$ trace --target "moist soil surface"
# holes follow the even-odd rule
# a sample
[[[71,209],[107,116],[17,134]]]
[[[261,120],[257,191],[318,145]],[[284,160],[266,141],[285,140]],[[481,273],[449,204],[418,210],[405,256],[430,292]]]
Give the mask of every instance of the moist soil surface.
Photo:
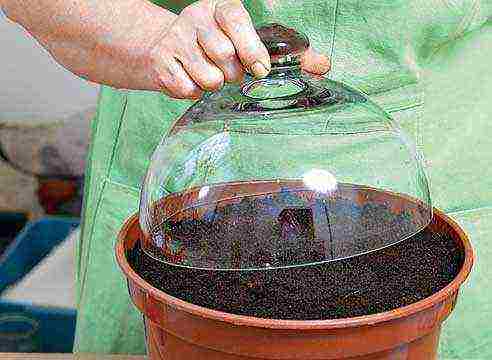
[[[315,265],[278,269],[238,271],[216,271],[191,269],[168,265],[146,255],[139,244],[127,254],[131,266],[141,277],[153,286],[175,297],[200,306],[230,313],[263,318],[305,320],[346,318],[379,313],[411,304],[428,297],[443,288],[455,278],[463,264],[463,254],[451,237],[446,234],[437,234],[426,228],[411,238],[381,250],[350,258]],[[196,228],[197,233],[204,230]],[[202,224],[197,221],[196,226]]]

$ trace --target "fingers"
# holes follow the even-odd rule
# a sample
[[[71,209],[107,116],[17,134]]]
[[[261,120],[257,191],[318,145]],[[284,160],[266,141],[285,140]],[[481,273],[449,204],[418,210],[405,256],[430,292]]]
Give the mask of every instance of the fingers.
[[[240,62],[250,73],[257,77],[265,77],[269,73],[271,68],[270,59],[268,52],[258,35],[247,11],[242,4],[240,0],[221,0],[216,3],[214,15],[215,20],[221,29],[231,41],[235,49]]]
[[[321,75],[325,74],[329,71],[331,67],[331,63],[329,58],[322,54],[317,53],[315,50],[310,47],[303,55],[301,59],[301,68],[306,71],[314,74]]]
[[[194,44],[196,45],[189,46],[187,50],[183,49],[175,55],[177,58],[169,58],[165,56],[160,56],[158,63],[155,67],[157,75],[159,89],[171,97],[182,99],[198,99],[203,95],[203,91],[214,91],[219,89],[223,86],[224,82],[239,78],[243,74],[238,60],[234,58],[231,51],[217,46],[213,46],[207,47],[208,51],[208,56],[198,44]],[[304,70],[316,74],[322,75],[330,70],[330,62],[327,57],[316,52],[310,48],[301,59],[301,65]],[[222,64],[222,68],[216,67],[217,62]],[[212,63],[208,58],[215,59],[216,63]],[[233,63],[233,68],[228,68],[230,63]],[[219,54],[226,55],[220,57]],[[186,61],[183,66],[183,61]],[[224,59],[231,59],[228,61]]]
[[[266,77],[271,69],[270,57],[266,48],[256,31],[249,15],[240,0],[209,0],[195,3],[186,8],[172,25],[156,48],[152,52],[151,61],[153,65],[153,79],[157,79],[158,87],[171,97],[195,99],[201,97],[204,91],[217,91],[227,82],[240,82],[246,70],[256,77]],[[301,57],[301,66],[305,71],[315,74],[322,75],[330,70],[330,62],[327,57],[316,52],[311,48]]]
[[[202,90],[188,74],[178,60],[174,58],[163,59],[162,60],[156,70],[157,72],[157,80],[159,89],[167,95],[173,98],[182,99],[199,99],[203,94]]]
[[[267,76],[271,67],[269,55],[258,35],[247,11],[243,6],[240,0],[210,0],[210,2],[199,2],[186,8],[180,15],[159,45],[152,57],[154,64],[154,75],[161,90],[173,98],[199,98],[204,91],[217,91],[227,82],[238,82],[242,80],[246,71],[257,77]]]
[[[180,61],[183,67],[192,80],[202,89],[206,91],[215,91],[220,89],[224,83],[224,73],[208,59],[199,45],[195,42],[183,48],[176,54],[176,58]]]
[[[208,29],[198,32],[197,39],[199,44],[208,58],[213,61],[218,68],[223,72],[225,82],[238,83],[244,78],[244,70],[237,56],[234,46],[228,37],[218,28],[211,28],[213,29]]]

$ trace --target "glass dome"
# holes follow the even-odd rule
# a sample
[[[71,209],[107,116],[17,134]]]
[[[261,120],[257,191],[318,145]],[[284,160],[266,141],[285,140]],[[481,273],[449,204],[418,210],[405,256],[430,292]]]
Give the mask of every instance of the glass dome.
[[[228,270],[263,269],[307,265],[355,256],[386,247],[411,237],[428,225],[433,215],[427,178],[415,147],[389,115],[360,92],[339,82],[305,73],[299,68],[299,57],[309,46],[308,38],[276,23],[257,30],[272,56],[272,72],[264,79],[246,78],[241,85],[227,85],[219,92],[207,94],[174,123],[153,154],[141,194],[140,223],[143,233],[142,245],[147,254],[168,264],[203,269]]]

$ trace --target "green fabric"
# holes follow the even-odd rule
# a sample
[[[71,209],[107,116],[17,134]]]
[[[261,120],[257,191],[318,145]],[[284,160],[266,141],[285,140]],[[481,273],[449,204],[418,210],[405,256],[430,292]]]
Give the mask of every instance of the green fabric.
[[[492,357],[491,347],[487,345],[487,338],[492,329],[492,299],[484,292],[492,273],[487,267],[487,237],[492,234],[492,225],[486,224],[492,213],[486,206],[492,206],[492,167],[487,165],[492,125],[488,118],[492,114],[487,95],[492,89],[492,79],[487,78],[492,50],[492,24],[486,21],[492,13],[492,4],[476,0],[378,0],[310,1],[276,0],[272,9],[265,1],[244,1],[258,23],[276,20],[305,32],[318,50],[332,55],[333,69],[329,77],[341,80],[364,91],[394,116],[416,140],[426,156],[435,205],[453,214],[465,227],[477,248],[479,259],[471,281],[464,290],[454,315],[446,324],[440,351],[444,358],[486,359]],[[118,91],[104,86],[101,91],[97,115],[93,127],[92,145],[88,171],[81,240],[77,251],[78,311],[75,352],[145,353],[143,329],[140,316],[127,295],[126,283],[116,264],[113,251],[117,234],[124,220],[138,209],[139,188],[153,150],[171,123],[190,106],[191,102],[172,100],[161,94],[135,91]],[[425,107],[421,92],[425,88]]]
[[[492,232],[492,206],[453,213],[452,217],[461,225],[470,237],[473,244],[476,257],[475,267],[468,281],[462,288],[455,310],[444,324],[440,345],[440,354],[442,359],[492,359],[492,349],[491,345],[492,333],[492,300],[488,290],[492,285],[492,272],[489,267],[492,256],[492,250],[489,243]]]

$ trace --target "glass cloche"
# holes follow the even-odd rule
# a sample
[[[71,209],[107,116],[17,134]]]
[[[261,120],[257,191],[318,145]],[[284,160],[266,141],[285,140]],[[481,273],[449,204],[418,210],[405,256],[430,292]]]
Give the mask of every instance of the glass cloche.
[[[415,147],[389,115],[362,93],[346,85],[323,77],[307,74],[300,69],[299,58],[309,45],[308,38],[279,24],[271,24],[257,30],[270,53],[273,68],[268,77],[261,79],[247,77],[241,85],[227,85],[221,91],[207,94],[174,123],[154,152],[141,192],[140,223],[143,233],[142,245],[147,254],[168,264],[203,269],[226,270],[269,269],[313,264],[355,256],[386,247],[411,237],[428,225],[433,215],[427,178]]]

